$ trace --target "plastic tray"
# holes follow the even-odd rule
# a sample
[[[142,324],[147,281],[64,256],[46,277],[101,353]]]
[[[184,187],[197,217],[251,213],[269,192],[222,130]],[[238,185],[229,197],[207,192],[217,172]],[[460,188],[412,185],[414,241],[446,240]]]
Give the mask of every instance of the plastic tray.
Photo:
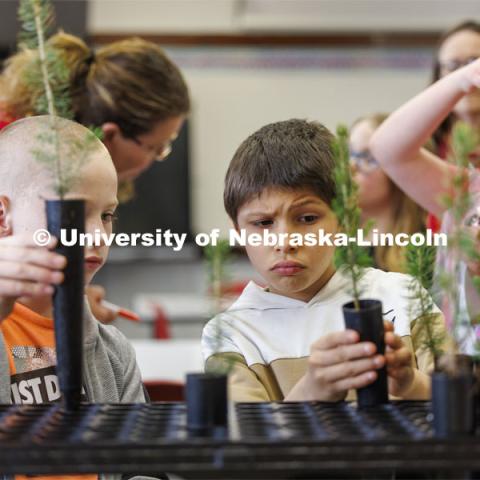
[[[372,473],[377,478],[390,478],[394,470],[398,478],[432,478],[434,474],[459,478],[467,471],[480,471],[480,440],[478,435],[437,440],[432,433],[430,407],[428,402],[394,402],[374,409],[358,411],[353,404],[300,403],[238,403],[231,411],[229,429],[217,431],[208,436],[198,437],[189,434],[186,427],[186,409],[183,403],[123,404],[82,405],[78,411],[64,411],[59,404],[27,406],[0,405],[0,472],[5,474],[116,473],[156,474],[160,472],[175,472],[189,478],[371,478]]]

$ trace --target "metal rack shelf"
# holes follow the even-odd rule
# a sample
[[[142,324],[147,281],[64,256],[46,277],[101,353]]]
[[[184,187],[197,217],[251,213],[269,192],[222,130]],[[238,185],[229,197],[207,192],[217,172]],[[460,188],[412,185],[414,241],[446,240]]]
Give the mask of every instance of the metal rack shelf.
[[[430,407],[428,402],[394,402],[374,409],[357,410],[354,405],[346,403],[238,403],[232,409],[228,431],[218,431],[209,436],[197,437],[190,435],[186,427],[186,409],[183,403],[126,404],[106,404],[82,405],[77,411],[64,411],[59,404],[27,406],[0,405],[0,472],[5,474],[112,473],[152,474],[167,471],[194,478],[356,478],[368,472],[388,476],[394,471],[417,478],[429,478],[433,473],[456,474],[466,470],[480,470],[480,440],[478,435],[446,439],[435,439],[432,433]]]

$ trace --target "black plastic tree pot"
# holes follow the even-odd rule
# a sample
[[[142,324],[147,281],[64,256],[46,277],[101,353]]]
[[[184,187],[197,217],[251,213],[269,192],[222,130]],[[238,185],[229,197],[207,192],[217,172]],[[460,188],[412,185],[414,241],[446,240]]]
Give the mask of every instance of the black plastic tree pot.
[[[473,434],[474,428],[474,418],[475,384],[473,370],[473,363],[470,357],[463,355],[453,355],[448,368],[444,368],[445,363],[436,362],[436,368],[432,375],[432,402],[433,424],[435,435],[442,438],[449,437],[469,435]]]
[[[84,248],[77,243],[72,246],[63,246],[60,241],[62,229],[67,232],[76,229],[79,234],[84,233],[85,225],[85,205],[83,200],[48,200],[46,203],[48,231],[59,240],[55,251],[63,255],[68,259],[64,272],[64,282],[56,287],[53,299],[53,305],[57,363],[57,374],[65,408],[74,409],[79,406],[82,390],[83,325],[84,277]],[[71,233],[67,233],[69,239]]]
[[[221,436],[226,434],[228,421],[228,410],[227,375],[208,373],[192,373],[187,375],[186,385],[187,419],[187,426],[189,433],[193,436]]]
[[[360,301],[360,309],[356,310],[353,301],[343,305],[343,312],[346,328],[354,330],[359,333],[361,342],[369,341],[375,344],[377,349],[376,353],[383,355],[385,351],[384,330],[382,311],[382,303],[377,300],[366,299]],[[357,402],[359,408],[365,408],[388,403],[388,388],[386,367],[377,370],[377,379],[371,384],[357,390]]]

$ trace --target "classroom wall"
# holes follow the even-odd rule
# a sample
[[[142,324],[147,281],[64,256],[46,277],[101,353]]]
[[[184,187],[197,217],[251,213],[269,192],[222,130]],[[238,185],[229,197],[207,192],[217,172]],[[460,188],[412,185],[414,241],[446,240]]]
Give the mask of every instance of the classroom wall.
[[[251,32],[348,31],[391,30],[400,31],[422,30],[429,31],[440,31],[466,17],[478,17],[480,13],[480,3],[476,0],[260,0],[90,0],[88,23],[92,33],[125,32],[163,33],[208,32]]]
[[[311,49],[267,49],[207,48],[189,49],[175,48],[168,51],[183,70],[191,89],[193,104],[191,119],[191,153],[192,219],[194,232],[209,231],[214,228],[228,229],[230,223],[223,211],[222,191],[225,172],[232,155],[242,140],[266,123],[294,117],[320,121],[333,130],[340,121],[349,125],[359,116],[376,111],[391,111],[428,84],[432,51],[425,49],[421,50]]]
[[[320,120],[333,130],[340,121],[350,125],[357,117],[373,111],[391,111],[427,85],[432,51],[428,50],[367,50],[361,49],[337,50],[301,49],[284,50],[274,49],[198,48],[169,48],[169,53],[182,68],[190,86],[193,99],[193,107],[190,124],[191,150],[192,219],[195,232],[230,226],[223,209],[222,191],[225,171],[235,149],[246,136],[268,122],[295,117]],[[205,267],[201,259],[187,258],[184,252],[172,253],[167,261],[141,261],[125,263],[109,260],[95,280],[105,286],[110,300],[134,309],[137,293],[205,293],[207,282]],[[116,324],[131,338],[149,337],[151,326],[147,324],[135,325],[119,319]],[[255,274],[244,258],[243,263],[232,265],[229,270],[231,276],[240,280],[247,280]],[[186,336],[194,338],[198,330],[192,329]]]
[[[190,124],[191,146],[191,197],[193,232],[229,227],[229,222],[223,211],[223,180],[228,163],[239,143],[255,130],[269,122],[295,117],[319,120],[332,130],[340,122],[350,124],[359,116],[376,111],[390,111],[428,85],[433,49],[423,48],[398,49],[390,48],[309,48],[207,47],[167,47],[167,51],[184,72],[191,90],[193,105]],[[112,33],[202,33],[274,32],[289,27],[300,30],[318,27],[322,21],[326,30],[330,29],[407,28],[441,30],[469,14],[467,7],[479,8],[480,2],[431,0],[411,1],[409,5],[416,4],[415,14],[407,10],[405,1],[337,0],[330,3],[332,16],[319,15],[318,9],[330,2],[295,0],[299,10],[315,5],[315,19],[288,9],[294,3],[289,0],[280,2],[288,8],[278,17],[260,7],[273,3],[265,1],[206,0],[90,0],[89,25],[91,34]],[[110,301],[135,308],[135,294],[151,292],[204,293],[206,288],[206,274],[203,262],[177,254],[168,261],[109,262],[94,280],[106,286]],[[149,336],[149,325],[132,325],[119,319],[120,326],[131,338]],[[251,278],[253,272],[244,258],[242,263],[232,266],[233,277],[241,279]],[[378,5],[396,5],[395,14],[386,15]],[[335,14],[341,4],[343,12],[358,12],[353,16]],[[369,8],[359,13],[360,4]],[[451,15],[454,2],[457,16]],[[351,25],[345,23],[348,16]]]

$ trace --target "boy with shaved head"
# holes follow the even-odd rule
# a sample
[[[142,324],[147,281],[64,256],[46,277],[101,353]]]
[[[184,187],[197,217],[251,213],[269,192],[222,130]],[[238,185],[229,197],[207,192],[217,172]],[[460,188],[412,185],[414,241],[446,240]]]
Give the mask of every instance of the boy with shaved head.
[[[49,116],[40,116],[19,120],[0,132],[0,403],[43,403],[57,400],[60,396],[55,370],[56,361],[52,307],[53,286],[62,283],[65,258],[51,251],[57,241],[53,240],[45,247],[35,246],[32,236],[37,229],[46,228],[44,200],[57,198],[54,192],[52,174],[44,164],[36,160],[33,151],[44,148],[38,136],[48,126]],[[84,376],[84,400],[91,402],[137,402],[145,400],[140,376],[132,348],[120,332],[113,327],[100,324],[93,318],[85,301]],[[111,233],[112,220],[117,203],[117,176],[109,154],[101,142],[95,139],[88,151],[88,156],[77,172],[76,179],[65,198],[85,199],[86,222],[85,232]],[[58,119],[64,153],[62,157],[68,160],[68,152],[72,144],[81,140],[90,132],[84,127],[68,120]],[[85,284],[89,283],[94,275],[106,260],[108,246],[86,247]]]

